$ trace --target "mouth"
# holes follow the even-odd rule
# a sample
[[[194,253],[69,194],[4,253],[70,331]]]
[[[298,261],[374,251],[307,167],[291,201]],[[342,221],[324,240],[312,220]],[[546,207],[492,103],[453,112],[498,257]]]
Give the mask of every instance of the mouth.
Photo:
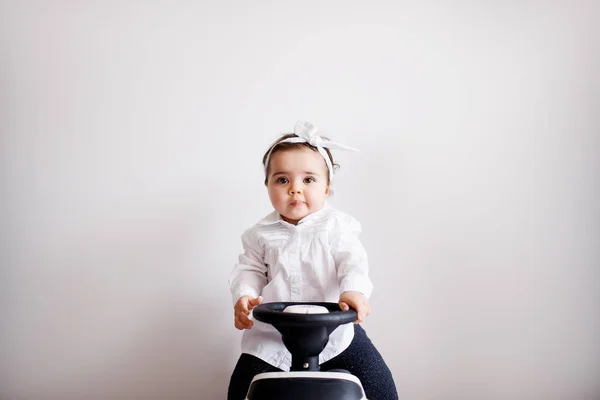
[[[300,200],[295,200],[291,202],[288,204],[291,206],[299,206],[305,204],[305,202]]]

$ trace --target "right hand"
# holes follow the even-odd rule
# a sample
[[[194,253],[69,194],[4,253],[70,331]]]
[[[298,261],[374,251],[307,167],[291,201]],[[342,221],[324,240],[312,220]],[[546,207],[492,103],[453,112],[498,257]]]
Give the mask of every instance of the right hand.
[[[234,324],[237,329],[241,330],[245,329],[249,329],[253,326],[254,322],[249,319],[249,314],[252,309],[262,303],[263,298],[260,296],[256,298],[252,298],[251,296],[241,296],[237,301],[234,307]]]

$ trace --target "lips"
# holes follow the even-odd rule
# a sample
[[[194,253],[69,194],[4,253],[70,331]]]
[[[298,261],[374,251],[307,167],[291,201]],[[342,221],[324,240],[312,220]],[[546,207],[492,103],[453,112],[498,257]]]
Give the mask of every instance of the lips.
[[[291,202],[288,204],[291,206],[299,206],[305,204],[305,202],[299,200],[295,200]]]

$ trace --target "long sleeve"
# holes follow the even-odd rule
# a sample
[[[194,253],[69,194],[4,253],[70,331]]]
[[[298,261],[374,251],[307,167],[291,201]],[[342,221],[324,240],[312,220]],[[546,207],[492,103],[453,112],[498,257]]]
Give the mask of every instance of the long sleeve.
[[[264,256],[262,247],[258,242],[251,228],[242,234],[242,242],[244,251],[239,257],[239,261],[234,267],[229,276],[229,282],[233,303],[235,304],[240,297],[246,295],[254,297],[258,297],[264,287],[267,283],[267,268],[264,262]]]
[[[337,273],[340,289],[340,293],[347,291],[357,291],[369,298],[373,290],[373,286],[368,274],[369,270],[367,254],[362,244],[359,239],[359,235],[361,231],[361,225],[356,219],[351,218],[349,222],[341,229],[332,244],[332,249],[333,255],[337,269]]]

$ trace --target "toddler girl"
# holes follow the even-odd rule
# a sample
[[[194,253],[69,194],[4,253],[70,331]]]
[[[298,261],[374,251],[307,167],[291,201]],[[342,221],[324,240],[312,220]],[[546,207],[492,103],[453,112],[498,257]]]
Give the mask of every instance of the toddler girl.
[[[234,307],[234,326],[244,331],[242,339],[242,353],[232,374],[228,394],[228,400],[244,400],[252,378],[258,373],[274,371],[289,371],[292,357],[282,342],[280,333],[270,325],[250,319],[250,311],[261,302],[338,302],[343,311],[353,307],[357,312],[357,323],[342,325],[333,331],[325,348],[318,358],[322,370],[345,369],[359,378],[369,399],[397,399],[396,389],[390,370],[359,324],[371,313],[368,299],[372,290],[372,284],[368,276],[368,264],[366,252],[358,238],[362,226],[356,219],[329,206],[326,201],[329,194],[335,166],[329,148],[354,150],[318,136],[316,127],[308,122],[298,121],[293,134],[285,134],[271,146],[264,156],[265,183],[274,211],[241,235],[244,250],[230,275],[229,281]]]

